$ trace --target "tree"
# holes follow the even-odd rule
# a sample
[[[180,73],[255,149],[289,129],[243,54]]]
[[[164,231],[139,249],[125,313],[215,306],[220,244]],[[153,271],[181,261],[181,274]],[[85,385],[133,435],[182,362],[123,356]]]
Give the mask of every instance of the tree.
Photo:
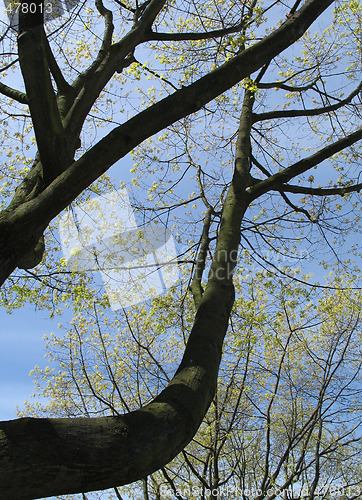
[[[316,220],[324,212],[315,207],[316,216],[293,204],[285,193],[289,192],[321,197],[354,193],[361,187],[353,175],[347,180],[342,176],[333,188],[310,187],[294,185],[290,181],[351,146],[362,137],[362,129],[355,131],[354,121],[357,114],[352,101],[361,89],[356,86],[344,100],[335,88],[331,95],[324,87],[323,73],[309,82],[313,69],[313,62],[305,72],[304,91],[316,92],[317,105],[312,109],[288,110],[253,114],[255,92],[268,68],[282,51],[293,45],[309,27],[334,2],[310,0],[281,6],[285,21],[278,27],[260,33],[266,12],[280,3],[272,4],[263,10],[255,1],[235,5],[225,11],[211,4],[210,8],[221,13],[205,20],[195,4],[187,10],[186,21],[177,19],[179,7],[155,0],[139,5],[119,4],[125,25],[129,13],[133,15],[130,30],[117,39],[111,11],[98,1],[95,8],[105,21],[105,30],[100,49],[93,62],[81,72],[73,69],[72,58],[77,56],[56,45],[36,16],[21,9],[17,42],[26,94],[3,84],[0,90],[6,96],[28,106],[35,135],[38,152],[30,170],[26,172],[10,203],[0,214],[0,228],[3,244],[0,253],[0,277],[2,284],[16,268],[30,269],[39,264],[44,252],[43,233],[55,217],[114,163],[148,138],[185,117],[192,115],[220,96],[221,110],[225,93],[244,79],[246,86],[235,150],[235,169],[219,214],[207,201],[202,169],[198,169],[200,197],[207,205],[197,262],[194,267],[191,287],[197,311],[181,364],[166,388],[145,407],[121,416],[87,419],[27,419],[1,423],[1,478],[4,491],[10,496],[21,498],[86,491],[124,484],[146,476],[169,462],[193,438],[214,396],[223,343],[234,299],[232,276],[246,212],[265,194],[275,190],[296,211]],[[195,52],[205,64],[198,67],[188,65],[179,78],[181,69],[176,67],[176,85],[160,74],[158,79],[174,88],[174,92],[153,103],[118,126],[86,151],[79,151],[81,131],[106,84],[112,85],[118,73],[136,63],[135,51],[138,46],[152,42],[176,44],[189,59]],[[331,124],[325,133],[325,142],[311,155],[291,163],[279,172],[272,173],[254,157],[249,135],[260,120],[293,116],[309,117],[317,115],[326,116]],[[292,71],[284,80],[266,84],[298,94],[298,73]],[[79,53],[88,57],[91,53],[90,45],[78,40]],[[353,117],[349,124],[336,128],[341,116],[336,110]],[[357,70],[354,61],[347,75],[354,81]],[[359,13],[355,2],[347,2],[348,12]],[[215,239],[209,237],[210,225],[218,225]],[[317,52],[315,68],[323,67],[321,53]],[[201,283],[205,268],[209,271],[206,287]],[[196,166],[191,152],[186,147],[189,164]],[[261,176],[251,176],[252,165],[259,169]],[[353,163],[356,152],[352,149],[346,158]],[[197,40],[205,47],[200,51],[192,45]],[[206,262],[209,249],[213,254],[211,265]],[[85,28],[92,30],[91,19],[86,19]],[[259,129],[262,142],[268,134]],[[256,32],[248,39],[247,34],[254,27]],[[169,31],[161,32],[162,21]],[[156,73],[146,65],[145,72]],[[167,55],[172,63],[173,50]],[[13,480],[21,476],[21,485]],[[74,81],[70,85],[63,75]]]
[[[362,478],[357,465],[360,460],[361,410],[360,385],[361,381],[360,330],[360,291],[350,293],[354,283],[347,277],[330,277],[326,283],[330,288],[320,290],[295,282],[276,281],[262,272],[253,272],[247,264],[240,267],[235,280],[236,290],[241,293],[232,311],[232,329],[225,340],[217,390],[210,408],[196,436],[180,455],[160,471],[143,480],[143,484],[131,485],[125,493],[132,498],[184,498],[193,499],[242,497],[247,498],[274,498],[280,491],[283,498],[314,498],[319,494],[331,499],[338,490],[343,498],[359,497],[362,485]],[[181,312],[175,297],[180,293],[173,289],[168,295],[154,299],[150,310],[143,306],[108,322],[107,311],[91,302],[82,304],[66,335],[53,335],[46,340],[50,366],[34,369],[38,391],[50,401],[45,405],[28,404],[23,415],[65,417],[118,414],[143,404],[156,395],[172,376],[173,366],[184,344],[181,332],[182,325],[191,326],[190,304]],[[124,494],[118,490],[109,497],[118,498]]]

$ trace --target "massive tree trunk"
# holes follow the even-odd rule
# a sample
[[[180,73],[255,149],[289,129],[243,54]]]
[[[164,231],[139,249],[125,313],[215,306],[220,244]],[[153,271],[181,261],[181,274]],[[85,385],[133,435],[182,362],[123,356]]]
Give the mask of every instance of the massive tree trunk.
[[[222,287],[216,286],[205,295],[198,312],[193,330],[180,368],[168,387],[148,406],[120,417],[60,419],[38,419],[28,418],[0,423],[0,476],[2,495],[8,499],[29,499],[58,494],[83,492],[123,485],[143,478],[166,464],[187,445],[196,432],[211,402],[215,390],[223,340],[233,299],[232,286],[228,284]]]
[[[58,494],[83,492],[123,485],[145,477],[167,463],[185,447],[197,431],[212,400],[216,388],[219,364],[221,359],[223,341],[234,299],[232,273],[236,263],[235,258],[240,240],[240,225],[247,206],[251,199],[245,192],[248,166],[244,176],[243,168],[248,163],[248,144],[245,144],[246,153],[242,159],[240,153],[233,181],[226,199],[217,246],[209,275],[208,284],[199,305],[195,320],[180,367],[166,389],[152,402],[143,408],[120,417],[60,419],[39,419],[27,418],[0,423],[0,479],[2,492],[9,499],[29,499]]]
[[[199,302],[195,320],[180,367],[166,389],[147,406],[123,416],[117,417],[62,419],[39,419],[27,418],[0,423],[0,481],[7,498],[28,499],[58,494],[84,492],[123,485],[145,477],[166,464],[184,448],[196,433],[206,413],[215,393],[223,343],[234,298],[234,289],[232,281],[240,239],[240,228],[243,217],[251,198],[247,193],[250,165],[250,131],[252,124],[252,95],[247,90],[242,110],[236,150],[234,175],[226,197],[215,253],[208,277],[208,284]]]

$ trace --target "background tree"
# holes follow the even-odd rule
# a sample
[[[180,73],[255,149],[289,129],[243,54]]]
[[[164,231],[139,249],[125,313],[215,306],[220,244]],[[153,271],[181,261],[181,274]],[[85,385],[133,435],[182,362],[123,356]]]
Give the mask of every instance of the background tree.
[[[129,12],[133,13],[132,28],[118,40],[110,9],[97,2],[96,7],[105,20],[106,28],[101,47],[94,61],[81,74],[74,64],[80,56],[92,56],[91,45],[78,37],[74,52],[55,41],[51,47],[51,34],[46,37],[42,25],[35,26],[30,15],[21,15],[18,42],[20,64],[27,94],[2,87],[4,94],[29,106],[38,152],[34,163],[18,187],[14,198],[1,214],[0,229],[4,243],[0,253],[2,282],[16,267],[31,268],[39,262],[43,253],[42,234],[53,218],[114,163],[143,141],[167,127],[172,127],[158,140],[166,146],[170,140],[176,155],[165,162],[161,147],[145,144],[134,154],[141,156],[145,170],[162,161],[167,167],[166,174],[180,168],[195,169],[199,195],[194,195],[206,205],[206,214],[198,213],[203,227],[194,247],[199,253],[191,268],[190,286],[198,312],[180,365],[167,387],[148,405],[123,416],[88,419],[24,420],[2,423],[0,476],[6,494],[20,498],[84,491],[124,484],[146,476],[169,462],[190,440],[198,428],[214,395],[223,341],[234,299],[232,277],[241,237],[254,251],[255,245],[246,232],[275,249],[276,255],[287,251],[288,231],[298,230],[305,224],[301,217],[307,216],[308,224],[318,221],[318,229],[323,236],[331,224],[326,196],[344,195],[358,191],[360,187],[354,168],[358,153],[350,147],[362,137],[362,130],[355,131],[356,107],[353,103],[359,91],[356,51],[349,50],[358,30],[359,5],[349,1],[336,11],[331,30],[319,38],[304,40],[307,52],[287,57],[293,64],[290,70],[281,59],[273,60],[280,52],[293,44],[332,2],[311,0],[285,5],[275,1],[264,9],[255,1],[229,6],[210,5],[210,15],[199,14],[197,5],[188,5],[184,17],[177,16],[185,8],[154,1],[136,6],[120,5],[124,29]],[[159,84],[141,104],[142,110],[119,125],[97,143],[79,141],[82,129],[98,110],[96,101],[107,84],[109,93],[120,77],[113,75],[129,67],[131,78],[141,78],[144,71],[156,78]],[[311,156],[295,145],[286,159],[280,156],[284,146],[269,148],[273,137],[265,119],[303,118],[322,138]],[[76,277],[76,289],[71,275],[63,288],[53,281],[54,274],[41,268],[30,276],[49,288],[56,308],[59,300],[73,298],[77,308],[84,295],[87,277]],[[256,90],[263,87],[284,89],[292,93],[290,103],[299,102],[299,108],[266,112],[254,110]],[[342,151],[349,171],[336,180],[332,171],[328,180],[336,187],[308,185],[315,181],[312,175],[306,183],[303,174]],[[211,166],[224,167],[218,177],[208,182],[213,172],[200,167],[196,146],[204,144],[204,149],[219,149],[225,157],[227,149],[218,147],[223,143],[231,145],[235,160],[232,180],[228,179],[230,156]],[[144,63],[141,70],[135,55],[135,48],[142,43],[159,52],[159,44],[170,43],[170,50],[164,50],[161,63],[170,68],[166,77]],[[16,275],[4,291],[5,304],[14,292],[26,295],[23,282]],[[288,208],[276,215],[273,196],[266,203],[264,196],[272,191],[280,193]],[[266,12],[281,7],[283,23],[276,29],[266,18]],[[72,20],[75,36],[78,21],[92,34],[92,11],[85,11],[87,18],[77,17]],[[350,91],[342,97],[340,83],[336,84],[334,78],[349,59],[344,88]],[[150,187],[149,197],[159,195],[171,179],[162,179]],[[221,131],[211,143],[215,130],[225,117],[230,117],[231,134]],[[286,196],[288,192],[306,195],[302,208]],[[185,205],[184,198],[155,208],[165,211]],[[5,187],[10,190],[14,162],[9,162]],[[281,79],[263,83],[264,74],[274,76],[279,65]],[[240,110],[240,87],[235,86],[244,79],[246,88]],[[338,46],[340,62],[334,69],[331,58]],[[345,43],[336,37],[338,27],[347,33]],[[313,115],[327,118],[326,124],[309,121]],[[339,204],[331,202],[340,224]],[[203,108],[202,113],[171,125]],[[332,83],[326,89],[324,68]],[[321,206],[315,203],[315,196],[324,197]],[[202,283],[205,269],[208,273],[207,285]],[[215,108],[204,107],[215,98]],[[21,489],[13,475],[22,477]],[[235,110],[241,119],[235,128]],[[298,176],[301,186],[289,182]],[[192,232],[188,237],[188,244],[194,245]],[[235,144],[231,135],[238,128]],[[195,121],[203,119],[204,129]],[[279,230],[287,237],[280,241]],[[194,140],[202,134],[203,142]],[[172,89],[167,97],[166,85]]]

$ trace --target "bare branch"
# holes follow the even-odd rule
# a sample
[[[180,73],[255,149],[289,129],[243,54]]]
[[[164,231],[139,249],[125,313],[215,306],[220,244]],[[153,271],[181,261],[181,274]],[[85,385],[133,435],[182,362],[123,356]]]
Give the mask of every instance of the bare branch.
[[[246,23],[242,22],[234,26],[227,28],[200,33],[163,33],[153,32],[149,35],[148,35],[147,39],[151,41],[171,41],[194,40],[202,40],[218,38],[222,37],[228,34],[237,33],[242,31]]]
[[[346,194],[353,192],[357,192],[359,193],[362,188],[362,183],[358,183],[356,184],[344,187],[326,188],[317,188],[307,187],[292,185],[281,185],[280,191],[293,193],[300,194],[305,194],[315,196],[322,196],[339,195],[343,196]]]
[[[355,96],[358,95],[362,88],[362,83],[360,83],[356,89],[345,99],[338,102],[338,103],[320,108],[311,109],[293,110],[277,110],[253,115],[253,123],[266,120],[273,119],[290,117],[307,116],[316,116],[322,114],[331,112],[336,110],[350,103]]]
[[[275,174],[264,180],[258,182],[254,179],[254,185],[247,188],[249,194],[254,199],[271,190],[277,190],[286,189],[283,185],[291,179],[307,171],[338,152],[352,145],[356,142],[362,139],[362,128],[355,132],[323,148],[314,154],[297,162],[293,165],[284,169],[284,170]]]

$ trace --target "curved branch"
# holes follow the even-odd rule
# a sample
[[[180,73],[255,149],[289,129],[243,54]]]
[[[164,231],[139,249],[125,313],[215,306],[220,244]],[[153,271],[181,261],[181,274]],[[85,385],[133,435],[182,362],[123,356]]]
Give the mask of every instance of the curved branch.
[[[66,161],[67,151],[62,124],[50,75],[47,58],[46,37],[43,25],[27,26],[30,21],[25,17],[29,14],[24,14],[20,16],[20,33],[18,40],[19,61],[23,77],[39,153],[43,169],[43,178],[46,185],[50,184],[68,165]]]

